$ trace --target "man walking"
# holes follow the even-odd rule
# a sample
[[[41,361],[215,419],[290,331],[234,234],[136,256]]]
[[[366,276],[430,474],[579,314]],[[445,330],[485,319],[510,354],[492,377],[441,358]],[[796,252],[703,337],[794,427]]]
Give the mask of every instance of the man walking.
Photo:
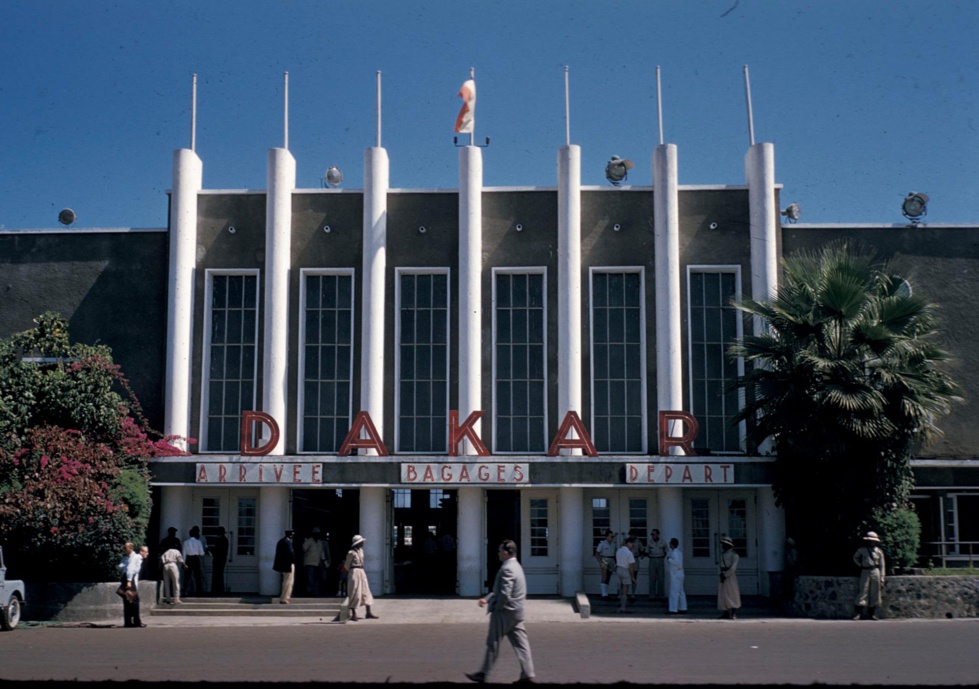
[[[465,674],[472,682],[484,683],[498,656],[502,638],[506,635],[515,651],[522,669],[518,683],[533,683],[535,676],[530,646],[524,624],[524,609],[527,589],[524,571],[516,558],[517,547],[513,540],[503,540],[498,549],[498,555],[502,564],[496,575],[492,593],[478,600],[480,607],[487,607],[487,613],[491,615],[487,639],[487,646],[483,664],[479,672]]]
[[[283,532],[285,536],[277,542],[273,566],[273,570],[282,574],[282,583],[279,603],[284,604],[290,604],[293,587],[295,567],[295,554],[293,546],[293,540],[294,530],[288,529]]]

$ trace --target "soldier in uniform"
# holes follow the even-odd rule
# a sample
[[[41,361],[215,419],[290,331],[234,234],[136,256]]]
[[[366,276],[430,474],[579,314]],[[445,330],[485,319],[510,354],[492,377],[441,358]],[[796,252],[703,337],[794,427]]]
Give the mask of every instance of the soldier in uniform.
[[[596,546],[595,553],[595,557],[599,564],[601,569],[601,596],[602,600],[608,600],[608,587],[610,579],[615,570],[616,566],[615,560],[616,548],[614,541],[614,534],[612,530],[608,529],[603,540]]]
[[[879,548],[880,540],[876,532],[868,531],[863,540],[863,545],[853,554],[853,561],[861,569],[857,590],[854,620],[860,620],[863,616],[863,608],[867,608],[866,619],[879,620],[875,613],[877,607],[881,605],[882,597],[882,591],[885,581],[885,560],[883,551]]]

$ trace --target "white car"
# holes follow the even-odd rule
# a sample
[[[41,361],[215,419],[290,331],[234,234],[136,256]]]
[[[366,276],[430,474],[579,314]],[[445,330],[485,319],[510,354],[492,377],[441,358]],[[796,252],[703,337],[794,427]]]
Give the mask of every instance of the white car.
[[[9,631],[15,628],[19,622],[21,614],[21,609],[26,599],[24,582],[19,580],[7,580],[2,547],[0,547],[0,628],[5,631]]]

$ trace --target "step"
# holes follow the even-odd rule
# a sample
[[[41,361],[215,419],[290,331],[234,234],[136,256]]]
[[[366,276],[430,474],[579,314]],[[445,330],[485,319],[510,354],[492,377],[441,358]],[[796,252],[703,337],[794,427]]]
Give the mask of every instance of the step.
[[[184,598],[180,604],[156,603],[151,609],[151,614],[167,616],[257,616],[289,617],[310,616],[335,618],[339,614],[345,598],[293,598],[289,605],[281,605],[276,597],[246,596],[243,597],[201,598],[192,597]]]

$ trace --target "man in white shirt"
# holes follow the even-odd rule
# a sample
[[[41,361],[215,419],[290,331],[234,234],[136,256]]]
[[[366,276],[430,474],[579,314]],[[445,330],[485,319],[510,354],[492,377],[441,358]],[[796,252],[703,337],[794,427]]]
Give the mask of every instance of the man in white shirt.
[[[139,552],[134,552],[134,544],[128,541],[125,545],[125,555],[123,561],[125,568],[125,587],[128,592],[133,590],[134,594],[131,598],[123,597],[124,613],[124,627],[131,628],[141,628],[147,626],[141,622],[138,591],[139,575],[143,560]]]
[[[668,613],[673,614],[682,614],[687,613],[687,602],[684,587],[683,555],[677,538],[671,538],[669,544],[669,549],[665,560],[669,571],[669,592]]]
[[[619,580],[620,590],[620,606],[617,612],[622,613],[629,612],[626,607],[630,592],[635,583],[637,574],[636,561],[632,548],[636,538],[631,535],[626,538],[624,544],[616,552],[616,572]]]
[[[187,575],[185,581],[184,591],[185,595],[200,595],[204,594],[203,573],[203,558],[205,554],[204,546],[199,538],[200,530],[198,526],[193,526],[189,532],[189,537],[183,541],[183,558],[187,566]]]

